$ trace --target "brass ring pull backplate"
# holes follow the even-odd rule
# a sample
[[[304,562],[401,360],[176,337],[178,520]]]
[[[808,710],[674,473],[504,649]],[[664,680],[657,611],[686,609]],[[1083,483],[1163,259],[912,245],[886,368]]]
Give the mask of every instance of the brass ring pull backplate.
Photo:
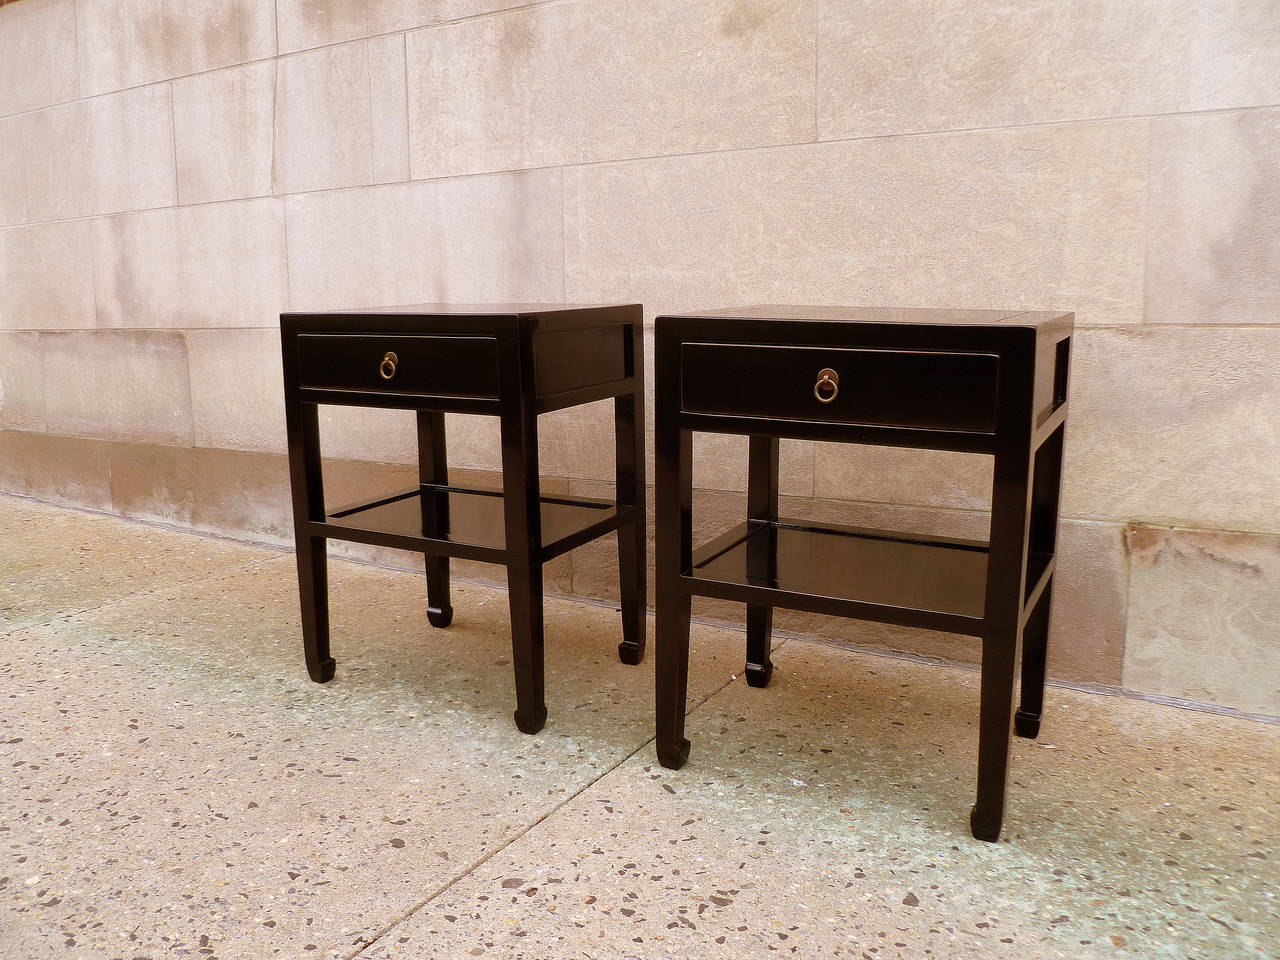
[[[398,357],[394,352],[388,351],[384,356],[379,366],[379,373],[382,379],[387,380],[391,379],[396,375],[398,364]]]
[[[829,368],[825,368],[820,371],[814,387],[814,395],[819,402],[829,403],[835,400],[839,390],[839,376],[835,371]]]

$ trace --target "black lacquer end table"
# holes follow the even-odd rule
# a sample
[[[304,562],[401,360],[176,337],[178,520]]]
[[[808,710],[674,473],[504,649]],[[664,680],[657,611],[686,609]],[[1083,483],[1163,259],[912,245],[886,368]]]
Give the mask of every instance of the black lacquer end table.
[[[423,305],[367,310],[281,314],[287,432],[305,655],[310,678],[323,684],[334,676],[328,624],[326,541],[335,538],[424,553],[428,619],[437,628],[450,624],[449,557],[505,565],[507,574],[519,730],[535,734],[545,723],[543,652],[543,563],[614,530],[618,537],[622,631],[619,655],[624,663],[639,664],[645,648],[646,573],[643,338],[642,310],[638,305]],[[324,504],[318,414],[320,403],[417,410],[419,483],[411,488],[335,509]],[[614,500],[540,495],[538,451],[538,415],[612,397],[615,408],[616,487]],[[449,412],[494,416],[500,420],[502,490],[471,489],[449,485],[444,415]]]
[[[1011,729],[1022,737],[1037,737],[1043,707],[1073,315],[1069,313],[880,308],[760,306],[659,317],[656,322],[656,633],[657,753],[663,766],[680,768],[691,746],[684,736],[691,599],[694,595],[743,602],[747,611],[746,678],[753,687],[767,686],[773,669],[769,654],[774,606],[980,637],[982,644],[977,801],[969,818],[975,838],[997,840],[1003,817]],[[987,454],[994,459],[989,541],[972,541],[791,520],[779,516],[779,437]],[[692,440],[694,431],[749,435],[747,511],[745,519],[695,551],[692,540]],[[1019,662],[1022,688],[1015,709]]]

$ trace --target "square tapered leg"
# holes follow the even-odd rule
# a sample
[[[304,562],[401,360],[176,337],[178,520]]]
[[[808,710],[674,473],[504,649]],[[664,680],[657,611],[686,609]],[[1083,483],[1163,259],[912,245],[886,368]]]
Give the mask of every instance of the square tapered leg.
[[[767,436],[751,436],[749,442],[747,514],[749,520],[776,521],[778,517],[779,475],[779,439]],[[747,652],[745,675],[749,686],[766,687],[772,677],[771,644],[773,607],[762,604],[748,604],[746,620]],[[752,578],[762,582],[770,582],[772,569],[776,564],[776,554],[768,539],[757,537],[748,546],[747,562]]]
[[[643,659],[646,643],[647,586],[647,535],[645,519],[644,445],[645,441],[643,407],[644,395],[642,370],[638,368],[635,377],[637,385],[632,394],[615,398],[616,499],[619,511],[631,508],[633,518],[621,526],[617,534],[623,638],[619,646],[619,657],[623,663],[635,665]],[[636,349],[642,349],[639,324],[635,327]]]
[[[445,420],[443,412],[422,410],[417,413],[419,464],[424,535],[447,540],[449,529],[449,497],[432,493],[431,486],[448,484],[448,477]],[[450,600],[449,558],[427,554],[425,558],[428,604],[428,621],[433,627],[442,628],[449,626],[454,615]]]

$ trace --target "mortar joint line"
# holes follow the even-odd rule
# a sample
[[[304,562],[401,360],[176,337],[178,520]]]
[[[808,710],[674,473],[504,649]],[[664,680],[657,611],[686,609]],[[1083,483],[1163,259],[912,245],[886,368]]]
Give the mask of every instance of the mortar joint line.
[[[506,841],[499,844],[476,860],[457,875],[438,886],[425,898],[396,918],[375,934],[373,938],[343,959],[355,960],[407,920],[466,878],[471,876],[486,863],[512,846],[535,829],[556,815],[573,801],[599,783],[628,761],[649,747],[654,741],[655,737],[648,737],[633,750],[622,757],[576,791],[539,816],[527,826],[519,830]],[[735,673],[708,694],[687,707],[687,714],[696,711],[739,679]]]

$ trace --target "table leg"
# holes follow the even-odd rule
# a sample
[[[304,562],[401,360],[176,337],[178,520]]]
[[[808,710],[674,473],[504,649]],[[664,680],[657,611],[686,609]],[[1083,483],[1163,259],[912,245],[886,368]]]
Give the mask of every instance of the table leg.
[[[969,817],[974,838],[990,842],[997,841],[1001,829],[1004,809],[1010,746],[1010,725],[1013,706],[1017,637],[1004,635],[984,637],[982,651],[977,801]]]
[[[657,715],[656,748],[661,766],[678,770],[687,761],[691,744],[684,736],[686,709],[691,605],[691,596],[683,593],[665,594],[659,587],[655,632],[656,654],[656,701]]]
[[[646,646],[646,576],[646,534],[642,521],[622,525],[618,531],[618,546],[620,581],[620,598],[623,639],[619,645],[618,651],[621,662],[632,665],[639,664],[643,659]]]
[[[306,666],[312,681],[326,683],[334,676],[336,665],[330,654],[328,607],[326,538],[311,536],[307,529],[307,521],[324,519],[324,504],[317,404],[291,401],[285,405],[301,621]]]
[[[992,843],[997,840],[1002,825],[1012,731],[1014,690],[1022,629],[1022,612],[1031,509],[1032,463],[1030,444],[1031,423],[1015,417],[1007,426],[1007,439],[995,454],[990,538],[982,647],[977,799],[970,818],[973,836]],[[1015,402],[1018,385],[1010,384],[1011,407],[1020,414],[1025,405]],[[1029,395],[1030,382],[1021,385]]]
[[[1023,634],[1021,701],[1014,721],[1015,731],[1019,736],[1034,739],[1038,734],[1043,711],[1047,656],[1051,620],[1053,581],[1052,576],[1045,586],[1035,608],[1027,619]],[[1038,554],[1052,556],[1056,554],[1057,534],[1065,429],[1064,424],[1045,440],[1034,456],[1029,537],[1029,549]]]
[[[330,654],[327,578],[327,542],[325,538],[299,535],[296,548],[305,661],[310,678],[317,683],[325,683],[333,678],[337,664]]]
[[[517,703],[514,719],[521,732],[533,734],[541,730],[547,718],[544,694],[543,574],[541,552],[541,513],[536,412],[530,395],[526,403],[515,397],[501,416],[502,453],[509,603]]]
[[[617,508],[632,507],[634,520],[621,526],[617,533],[623,639],[619,646],[619,656],[622,662],[633,665],[642,662],[646,644],[647,570],[646,560],[647,544],[645,499],[644,450],[645,439],[644,424],[643,337],[641,324],[633,326],[632,359],[636,386],[633,393],[615,398],[616,496]]]
[[[444,413],[421,410],[417,412],[418,445],[420,485],[447,484],[447,452]],[[428,621],[433,627],[442,628],[449,626],[454,612],[450,601],[449,558],[429,555],[425,558],[428,604]],[[423,529],[425,536],[446,537],[449,528],[448,499],[445,494],[430,498],[424,490],[422,494]]]
[[[691,743],[684,737],[687,691],[691,598],[678,582],[682,573],[692,562],[692,434],[671,424],[671,418],[660,416],[655,440],[656,458],[656,622],[655,626],[656,746],[660,764],[677,770],[687,759]]]
[[[754,520],[776,520],[778,516],[779,456],[779,440],[775,437],[752,435],[749,442],[747,517]],[[761,604],[748,604],[746,622],[747,650],[745,673],[748,684],[753,687],[765,687],[772,677],[771,644],[773,607]],[[772,581],[772,567],[776,562],[776,549],[771,537],[755,536],[747,544],[747,562],[751,579]]]
[[[1051,576],[1023,630],[1022,677],[1019,708],[1015,714],[1014,725],[1016,735],[1034,740],[1038,735],[1043,709],[1046,673],[1047,648],[1051,616],[1053,581]]]

